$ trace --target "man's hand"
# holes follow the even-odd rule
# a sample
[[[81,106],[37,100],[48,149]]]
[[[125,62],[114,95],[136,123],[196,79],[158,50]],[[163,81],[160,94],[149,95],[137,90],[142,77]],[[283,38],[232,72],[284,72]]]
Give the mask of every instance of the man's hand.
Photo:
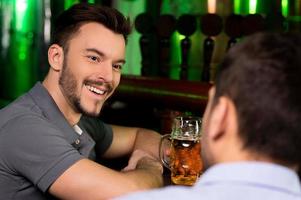
[[[141,184],[147,180],[148,184],[149,187],[152,188],[159,187],[163,186],[163,175],[162,177],[163,171],[163,167],[160,161],[159,161],[154,157],[147,153],[142,150],[135,150],[129,160],[129,163],[127,167],[126,167],[121,171],[125,172],[125,174],[129,175],[134,172],[139,173],[143,173],[148,175],[148,178],[146,175],[145,178],[141,183]]]
[[[128,171],[133,170],[138,168],[142,169],[143,168],[157,168],[159,172],[160,170],[162,175],[163,171],[163,168],[161,164],[156,158],[142,150],[140,150],[138,149],[133,152],[129,160],[128,165],[121,171]]]

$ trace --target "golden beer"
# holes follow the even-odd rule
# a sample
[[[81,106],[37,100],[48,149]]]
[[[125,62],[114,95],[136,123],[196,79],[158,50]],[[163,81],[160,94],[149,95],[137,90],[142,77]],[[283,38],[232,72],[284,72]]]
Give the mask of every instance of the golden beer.
[[[171,146],[170,161],[171,175],[171,179],[174,184],[181,185],[192,185],[195,183],[202,171],[202,162],[201,155],[200,150],[201,152],[201,147],[200,140],[191,140],[173,139]]]
[[[203,165],[201,157],[201,146],[200,142],[201,138],[201,118],[194,116],[179,116],[174,119],[171,134],[166,134],[161,137],[159,148],[159,152],[161,161],[164,166],[168,168],[171,172],[171,180],[173,184],[180,185],[184,185],[189,186],[194,185],[201,173],[202,173]]]

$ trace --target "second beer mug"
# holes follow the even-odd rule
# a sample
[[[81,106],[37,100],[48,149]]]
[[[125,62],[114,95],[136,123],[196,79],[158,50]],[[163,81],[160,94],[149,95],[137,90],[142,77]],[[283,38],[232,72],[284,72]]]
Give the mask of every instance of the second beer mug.
[[[172,133],[162,136],[160,144],[160,157],[162,162],[165,166],[171,170],[171,180],[174,184],[183,185],[193,185],[201,174],[203,166],[201,156],[201,146],[200,142],[201,134],[201,118],[189,116],[187,117],[180,116],[175,118],[172,127]],[[168,147],[166,147],[167,140],[170,140]]]

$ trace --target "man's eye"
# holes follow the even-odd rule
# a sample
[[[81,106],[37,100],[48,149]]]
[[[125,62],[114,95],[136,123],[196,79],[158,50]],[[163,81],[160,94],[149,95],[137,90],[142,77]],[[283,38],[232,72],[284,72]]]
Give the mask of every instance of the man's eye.
[[[123,70],[122,69],[122,65],[120,64],[117,64],[113,65],[113,68],[119,71]]]
[[[88,58],[94,62],[100,62],[100,59],[98,57],[94,56],[87,56]]]

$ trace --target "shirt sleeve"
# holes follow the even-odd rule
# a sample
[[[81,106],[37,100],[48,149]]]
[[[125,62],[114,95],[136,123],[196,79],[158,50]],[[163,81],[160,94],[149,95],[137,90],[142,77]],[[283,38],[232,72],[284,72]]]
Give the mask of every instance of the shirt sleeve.
[[[26,178],[42,191],[47,191],[51,184],[65,171],[72,165],[84,157],[68,142],[59,129],[50,123],[48,121],[37,116],[27,116],[29,115],[16,118],[6,124],[1,131],[4,137],[3,136],[0,142],[1,150],[1,158],[6,167],[11,173],[20,174]]]
[[[98,118],[94,117],[82,116],[78,124],[78,125],[86,131],[94,140],[96,144],[95,146],[95,150],[97,155],[103,155],[110,146],[111,146],[113,138],[113,134],[112,127],[109,125],[105,123]]]

